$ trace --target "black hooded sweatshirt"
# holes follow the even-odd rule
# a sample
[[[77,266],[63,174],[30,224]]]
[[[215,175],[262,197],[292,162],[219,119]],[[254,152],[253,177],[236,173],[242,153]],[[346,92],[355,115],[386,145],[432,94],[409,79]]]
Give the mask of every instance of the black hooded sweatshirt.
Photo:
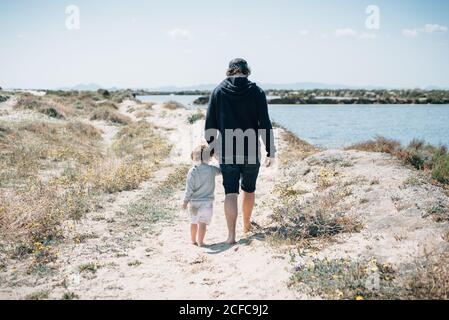
[[[226,138],[225,129],[240,129],[244,131],[251,129],[255,130],[257,137],[261,137],[265,145],[266,152],[268,157],[274,157],[275,153],[272,125],[269,116],[266,96],[263,90],[245,77],[228,77],[212,92],[209,103],[206,119],[205,129],[206,129],[206,140],[210,144],[219,136],[222,140],[222,145],[221,160],[224,161]],[[234,159],[241,156],[235,145],[235,138],[234,140],[233,155]],[[248,148],[247,144],[249,140],[245,140],[244,157],[248,157]],[[257,160],[259,161],[259,138],[256,139]],[[207,133],[216,130],[213,136],[207,134]]]

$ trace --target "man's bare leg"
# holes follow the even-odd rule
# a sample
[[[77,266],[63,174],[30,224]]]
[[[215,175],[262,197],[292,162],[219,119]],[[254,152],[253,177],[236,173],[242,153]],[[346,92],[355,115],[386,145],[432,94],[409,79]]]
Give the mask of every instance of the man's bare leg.
[[[251,218],[254,207],[255,201],[255,193],[251,193],[243,192],[242,213],[243,211],[243,230],[246,234],[247,233],[251,231]]]
[[[225,212],[228,229],[228,238],[225,242],[229,244],[233,244],[237,241],[235,241],[236,237],[236,223],[238,215],[238,194],[228,194],[225,198],[224,208]]]

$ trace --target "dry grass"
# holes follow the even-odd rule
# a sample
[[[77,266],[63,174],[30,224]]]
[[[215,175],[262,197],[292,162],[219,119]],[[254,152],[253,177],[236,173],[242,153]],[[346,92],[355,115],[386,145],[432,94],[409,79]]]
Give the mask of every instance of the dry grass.
[[[294,243],[316,239],[327,239],[338,234],[343,233],[359,232],[362,228],[361,222],[353,216],[346,215],[340,205],[341,201],[351,192],[341,188],[335,188],[335,190],[330,190],[322,192],[312,198],[305,201],[301,196],[301,193],[290,192],[288,195],[279,196],[279,203],[273,208],[273,220],[277,225],[271,229],[271,235],[275,241],[285,241],[289,243]],[[285,189],[281,185],[277,189]]]
[[[58,170],[64,163],[69,168],[80,170],[102,160],[100,140],[101,132],[92,126],[79,122],[70,122],[63,124],[58,124],[42,122],[31,122],[15,124],[0,124],[3,133],[0,137],[0,142],[4,147],[0,156],[0,174],[1,178],[0,191],[0,220],[1,240],[7,240],[14,245],[18,243],[26,249],[20,251],[30,252],[35,243],[48,243],[61,237],[62,233],[61,227],[63,222],[68,219],[78,219],[91,208],[90,190],[84,181],[74,181],[70,172],[66,169],[60,174]],[[54,178],[46,178],[45,172],[51,171]]]
[[[15,108],[17,109],[32,110],[46,115],[53,118],[61,119],[65,119],[71,116],[75,113],[73,109],[69,106],[65,105],[53,100],[46,97],[39,97],[28,93],[24,93],[19,96]]]
[[[132,91],[130,90],[123,90],[119,91],[116,91],[111,93],[110,98],[113,102],[117,103],[121,103],[125,101],[125,100],[129,100],[136,101],[135,97]]]
[[[139,106],[139,109],[148,110],[152,110],[153,108],[156,104],[157,103],[151,102],[140,102],[138,106]]]
[[[184,105],[181,104],[181,103],[174,101],[170,101],[163,104],[162,107],[168,110],[185,109]]]
[[[408,292],[408,296],[413,299],[418,299],[422,300],[426,299],[435,300],[445,300],[449,299],[449,252],[445,252],[441,254],[426,254],[423,260],[416,265],[415,273],[407,279],[406,286]]]
[[[111,110],[118,110],[119,108],[117,104],[117,103],[107,100],[109,101],[103,101],[99,103],[97,103],[97,107],[99,108],[103,108]]]
[[[118,112],[114,110],[109,107],[101,107],[101,106],[96,109],[93,112],[90,116],[90,120],[101,120],[111,122],[111,123],[122,124],[126,125],[132,123],[131,118]]]
[[[172,201],[173,197],[175,191],[180,189],[184,184],[186,176],[190,166],[178,166],[173,172],[168,175],[166,179],[147,194],[144,197],[133,203],[128,208],[128,213],[130,217],[137,224],[145,227],[153,225],[154,223],[162,220],[166,220],[170,217],[177,205],[175,201]]]
[[[117,141],[113,144],[113,149],[119,157],[126,157],[130,156],[134,159],[140,160],[145,159],[154,163],[158,163],[159,161],[167,156],[171,148],[165,143],[165,139],[157,134],[154,130],[152,125],[144,121],[137,122],[122,128],[117,135]]]
[[[143,110],[139,111],[138,110],[135,114],[136,118],[142,119],[151,115],[151,113],[147,111]]]
[[[134,100],[132,92],[128,90],[111,92],[105,95],[101,89],[99,92],[89,92],[83,91],[79,92],[75,91],[47,91],[45,98],[55,102],[69,107],[75,111],[76,115],[86,117],[92,115],[98,108],[107,110],[116,111],[118,108],[117,104],[121,103],[125,100],[129,99]]]
[[[286,149],[282,150],[279,156],[280,164],[284,166],[288,166],[292,161],[296,161],[304,159],[309,156],[319,151],[317,148],[305,141],[300,139],[296,135],[289,131],[281,127],[281,136],[282,140],[286,142]]]
[[[128,112],[136,113],[135,114],[136,117],[141,119],[151,115],[151,111],[156,103],[150,102],[139,102],[137,106],[133,106],[128,109]]]
[[[129,191],[138,188],[141,183],[151,177],[156,168],[154,165],[148,162],[138,162],[115,160],[100,164],[92,170],[90,170],[85,174],[94,189],[106,193],[114,193],[124,191]]]
[[[377,152],[393,154],[400,150],[401,145],[399,141],[385,138],[386,137],[378,136],[375,139],[360,143],[355,144],[350,146],[345,149],[350,150],[356,150],[368,152]]]
[[[4,187],[10,184],[15,185],[24,183],[24,179],[35,178],[40,171],[45,170],[53,170],[57,167],[59,163],[68,162],[72,162],[86,164],[92,163],[93,160],[101,156],[100,147],[101,131],[88,124],[77,122],[70,122],[58,124],[39,121],[34,122],[12,123],[0,122],[0,146],[2,146],[0,153],[0,187]]]
[[[105,157],[101,131],[91,125],[78,121],[8,123],[0,122],[0,240],[1,254],[18,256],[34,254],[33,266],[39,269],[54,258],[53,244],[61,241],[66,233],[65,227],[66,221],[79,219],[95,207],[105,193],[111,193],[138,188],[141,182],[149,178],[172,149],[153,129],[147,122],[132,123],[126,119],[127,125],[121,128],[111,149]],[[67,100],[71,104],[74,99],[88,100],[89,108],[96,108],[93,95],[70,94],[66,96],[57,94],[49,98],[61,101]],[[113,106],[102,105],[101,109],[107,109],[112,113]],[[79,114],[86,114],[85,109]],[[107,119],[114,121],[109,115]]]

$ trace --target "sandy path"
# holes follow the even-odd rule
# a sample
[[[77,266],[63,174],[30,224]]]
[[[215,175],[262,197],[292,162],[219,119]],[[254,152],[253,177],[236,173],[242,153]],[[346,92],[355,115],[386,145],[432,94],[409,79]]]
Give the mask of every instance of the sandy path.
[[[75,236],[73,241],[60,246],[59,258],[54,266],[58,272],[40,277],[26,274],[26,263],[14,265],[21,279],[13,276],[7,280],[8,285],[0,289],[0,297],[11,298],[23,298],[27,295],[42,290],[49,292],[49,298],[60,299],[65,292],[72,292],[82,299],[249,299],[293,299],[296,295],[286,287],[286,283],[290,275],[288,269],[290,265],[286,255],[278,253],[268,246],[261,235],[253,234],[245,237],[241,232],[241,220],[238,221],[238,244],[233,247],[220,243],[227,238],[223,207],[224,196],[220,178],[216,180],[217,187],[214,217],[207,236],[208,248],[199,248],[189,244],[189,220],[187,214],[177,210],[172,221],[159,223],[150,231],[135,225],[126,215],[126,207],[131,203],[145,196],[178,166],[188,164],[190,152],[194,146],[201,142],[203,121],[190,125],[185,121],[192,111],[184,110],[167,111],[156,105],[145,120],[151,122],[174,145],[174,149],[155,177],[143,183],[139,189],[110,196],[102,208],[87,215],[81,222],[68,227]],[[258,198],[262,199],[269,196],[274,185],[275,167],[262,170],[259,182]],[[105,147],[110,146],[117,129],[102,122],[89,122],[102,130]],[[257,222],[263,224],[269,213],[260,200],[253,216]],[[128,109],[134,102],[127,101],[120,105],[119,111],[136,121],[137,119]],[[94,272],[80,272],[80,266],[89,264],[99,268]],[[183,194],[183,190],[179,190],[170,200],[180,204]]]
[[[81,293],[80,297],[85,298],[176,299],[290,299],[295,298],[294,293],[287,289],[286,282],[289,277],[289,264],[285,256],[274,251],[265,244],[263,237],[256,234],[245,236],[240,232],[242,228],[240,218],[238,224],[238,238],[242,240],[235,246],[229,246],[221,243],[226,237],[226,223],[223,210],[224,193],[221,184],[221,177],[216,180],[216,196],[214,217],[207,236],[207,242],[212,245],[207,248],[197,248],[189,244],[189,220],[187,214],[181,211],[177,212],[173,222],[167,225],[163,225],[157,235],[143,234],[133,249],[129,251],[126,259],[114,259],[114,268],[99,269],[96,278],[86,283],[87,287],[76,291]],[[156,106],[147,120],[166,131],[175,147],[169,160],[171,164],[188,163],[190,150],[196,143],[201,141],[202,121],[190,126],[185,121],[190,111],[180,110],[172,113],[169,119],[161,106]],[[262,170],[259,182],[258,197],[263,198],[268,196],[274,185],[275,167]],[[259,202],[253,217],[259,222],[263,221],[268,213]],[[125,261],[140,261],[141,265],[129,267]],[[180,203],[183,191],[179,191],[174,198]],[[122,104],[122,112],[126,112],[127,106]],[[105,287],[114,289],[105,290]]]

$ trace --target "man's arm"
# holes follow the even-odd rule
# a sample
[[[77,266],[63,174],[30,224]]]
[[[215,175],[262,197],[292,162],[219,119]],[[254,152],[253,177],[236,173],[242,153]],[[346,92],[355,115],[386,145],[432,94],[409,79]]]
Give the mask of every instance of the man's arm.
[[[211,96],[210,97],[206,116],[205,125],[205,138],[208,144],[210,145],[216,138],[217,140],[218,130],[218,113],[216,101],[215,96],[215,92],[212,92]]]
[[[264,142],[267,155],[268,158],[274,158],[276,152],[274,142],[274,137],[272,125],[271,121],[269,117],[267,100],[265,93],[262,89],[259,89],[258,98],[258,115],[259,129],[265,130],[261,134],[263,142]]]

